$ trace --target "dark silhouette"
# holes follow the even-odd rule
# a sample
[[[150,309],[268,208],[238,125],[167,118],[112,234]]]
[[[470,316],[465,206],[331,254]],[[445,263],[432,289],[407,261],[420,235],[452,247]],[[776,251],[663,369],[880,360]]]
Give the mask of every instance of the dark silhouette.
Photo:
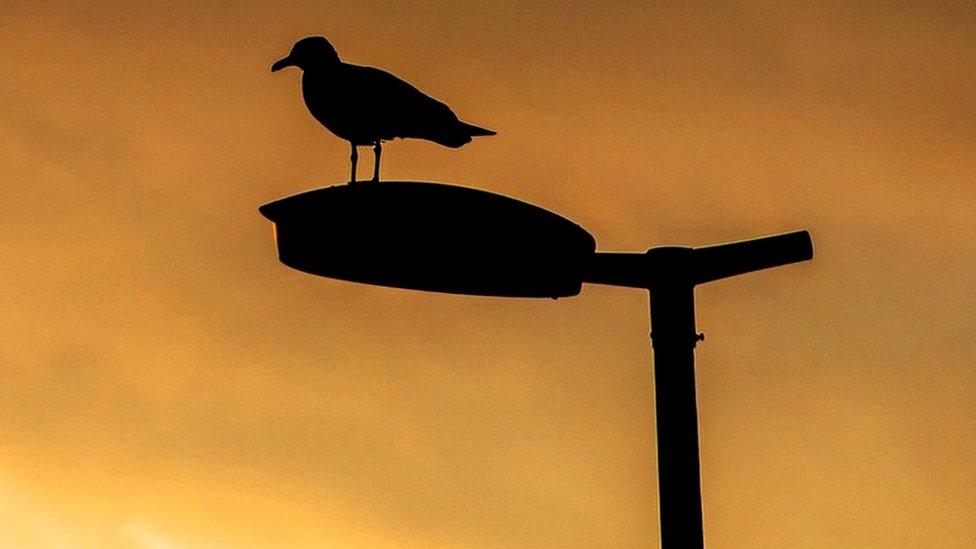
[[[699,248],[661,246],[644,253],[596,252],[596,241],[584,228],[548,210],[498,194],[471,188],[446,184],[389,181],[379,185],[337,185],[293,195],[261,206],[259,211],[275,224],[276,243],[281,261],[293,268],[320,276],[393,287],[474,295],[517,297],[570,297],[578,294],[584,282],[647,289],[664,285],[693,286],[727,277],[812,258],[812,246],[807,231]]]
[[[457,148],[471,141],[473,136],[492,136],[496,132],[460,121],[448,106],[426,95],[410,84],[389,73],[372,67],[360,66],[342,62],[333,46],[322,36],[301,38],[293,47],[289,55],[275,62],[271,68],[272,73],[289,66],[295,66],[303,70],[302,89],[305,103],[311,115],[335,135],[351,143],[351,183],[355,182],[358,157],[357,146],[374,146],[374,166],[373,181],[379,181],[381,143],[396,138],[416,138],[428,140],[448,147]]]
[[[386,286],[453,293],[515,297],[567,297],[580,293],[583,269],[595,250],[595,240],[585,229],[547,210],[494,193],[451,185],[386,181],[380,185],[337,185],[300,194],[261,206],[260,212],[274,222],[280,261],[294,268],[317,275]]]
[[[578,294],[584,282],[649,289],[655,382],[661,546],[665,549],[702,549],[703,539],[694,349],[704,336],[696,331],[694,289],[699,284],[813,258],[812,242],[807,230],[702,248],[659,246],[644,253],[596,253],[594,237],[577,225],[551,212],[510,198],[474,189],[438,184],[397,182],[380,185],[338,186],[307,192],[261,206],[260,211],[274,223],[280,260],[287,265],[317,275],[402,288],[491,296],[564,297]]]

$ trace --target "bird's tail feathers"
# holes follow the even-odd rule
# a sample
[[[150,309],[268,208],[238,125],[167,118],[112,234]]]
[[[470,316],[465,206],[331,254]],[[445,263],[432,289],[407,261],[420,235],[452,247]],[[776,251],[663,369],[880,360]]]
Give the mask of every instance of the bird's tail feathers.
[[[481,128],[460,121],[447,133],[443,133],[433,138],[427,137],[432,141],[448,147],[457,148],[471,142],[471,138],[486,135],[496,135],[493,131],[485,128]]]
[[[498,134],[495,131],[465,123],[466,122],[459,122],[461,127],[468,135],[473,136],[492,136]]]
[[[472,141],[472,139],[469,135],[460,133],[455,133],[447,135],[442,135],[434,137],[429,137],[427,138],[441,145],[453,148],[458,148]]]
[[[472,141],[472,137],[481,136],[488,136],[497,135],[494,131],[458,121],[458,123],[447,132],[432,137],[426,136],[424,137],[439,144],[454,148],[460,147]]]

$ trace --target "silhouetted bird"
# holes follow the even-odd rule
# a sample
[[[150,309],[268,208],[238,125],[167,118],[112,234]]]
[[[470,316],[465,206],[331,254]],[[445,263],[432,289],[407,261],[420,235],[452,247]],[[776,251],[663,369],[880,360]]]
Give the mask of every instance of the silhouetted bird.
[[[356,181],[357,146],[373,145],[375,158],[373,181],[378,181],[381,150],[381,142],[397,138],[420,138],[453,148],[459,147],[471,141],[473,136],[491,136],[497,132],[461,122],[448,106],[426,95],[408,83],[389,73],[375,68],[355,65],[342,62],[333,46],[322,36],[311,36],[299,40],[287,56],[275,62],[271,67],[272,72],[294,65],[303,71],[302,90],[305,103],[312,116],[336,136],[351,142],[351,183]]]

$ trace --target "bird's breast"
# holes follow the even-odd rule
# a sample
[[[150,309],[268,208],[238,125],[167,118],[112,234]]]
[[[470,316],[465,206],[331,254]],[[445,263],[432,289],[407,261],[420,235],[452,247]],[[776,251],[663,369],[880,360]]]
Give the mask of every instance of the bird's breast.
[[[375,105],[371,106],[369,98],[358,92],[350,82],[345,82],[339,77],[328,78],[318,75],[306,73],[303,77],[302,84],[303,97],[310,114],[331,132],[341,138],[357,144],[370,144],[379,139],[392,139],[377,122],[377,115]]]

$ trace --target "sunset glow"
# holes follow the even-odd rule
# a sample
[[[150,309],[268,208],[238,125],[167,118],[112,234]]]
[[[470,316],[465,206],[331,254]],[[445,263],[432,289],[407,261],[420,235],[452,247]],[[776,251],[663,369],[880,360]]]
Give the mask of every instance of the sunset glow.
[[[345,61],[384,68],[451,105],[462,119],[498,131],[456,150],[405,139],[383,145],[383,178],[471,185],[542,206],[576,221],[595,236],[600,251],[641,251],[664,244],[703,245],[809,228],[818,251],[815,261],[716,282],[698,290],[698,393],[706,544],[713,548],[976,547],[976,214],[976,12],[971,3],[797,2],[327,2],[142,4],[15,2],[0,5],[0,232],[0,546],[177,548],[300,547],[656,547],[658,538],[652,371],[646,292],[588,285],[575,299],[518,300],[428,294],[315,278],[280,265],[259,204],[348,178],[349,144],[323,131],[302,105],[297,69],[271,74],[268,67],[305,34],[327,35]],[[370,175],[372,153],[361,149],[362,176]]]

